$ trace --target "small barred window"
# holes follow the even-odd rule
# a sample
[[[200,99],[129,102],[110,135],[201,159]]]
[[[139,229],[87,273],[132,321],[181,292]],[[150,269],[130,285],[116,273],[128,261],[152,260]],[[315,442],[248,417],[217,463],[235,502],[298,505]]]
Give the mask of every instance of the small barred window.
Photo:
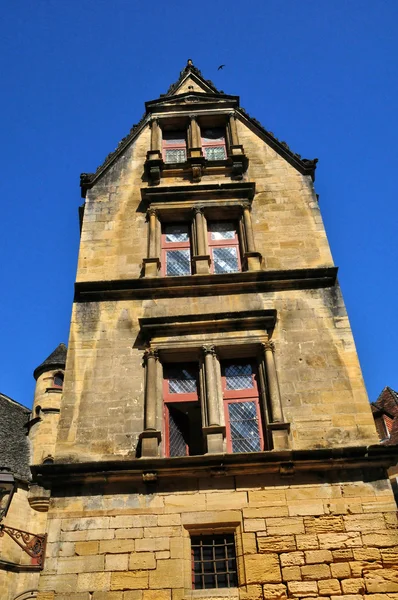
[[[192,577],[193,589],[212,589],[237,587],[238,583],[237,573],[236,554],[234,534],[206,535],[191,536],[192,561]]]

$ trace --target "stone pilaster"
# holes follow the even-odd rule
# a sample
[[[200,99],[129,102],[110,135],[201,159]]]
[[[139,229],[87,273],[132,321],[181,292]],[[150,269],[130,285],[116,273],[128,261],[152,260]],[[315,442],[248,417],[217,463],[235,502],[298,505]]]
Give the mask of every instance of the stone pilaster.
[[[289,424],[285,423],[284,419],[276,368],[274,356],[274,346],[273,342],[266,340],[262,345],[264,355],[269,396],[271,408],[271,419],[268,426],[272,433],[273,446],[275,450],[280,450],[288,448],[288,438]]]
[[[203,172],[205,161],[202,150],[201,143],[201,136],[199,124],[198,124],[196,115],[192,114],[190,118],[189,134],[188,139],[189,144],[188,151],[188,163],[190,164],[192,171],[192,182],[200,182]]]
[[[205,378],[206,398],[207,420],[207,426],[203,428],[204,435],[206,439],[206,443],[207,453],[223,453],[223,442],[225,434],[225,428],[220,422],[217,387],[215,366],[216,354],[215,347],[211,345],[206,345],[202,347],[204,356]]]
[[[248,203],[243,203],[242,205],[243,221],[245,233],[246,243],[246,250],[244,254],[245,264],[247,271],[257,271],[261,270],[261,265],[262,255],[258,252],[255,251],[255,246],[251,214],[251,205]]]
[[[151,208],[147,211],[148,231],[148,257],[144,259],[144,277],[157,277],[160,268],[159,251],[157,241],[157,235],[158,221],[156,209]]]
[[[230,145],[229,150],[229,157],[232,162],[232,174],[233,178],[239,180],[243,178],[243,174],[247,169],[248,164],[248,160],[244,152],[243,146],[239,144],[238,132],[236,122],[236,113],[232,113],[229,118]]]
[[[150,121],[151,133],[151,148],[147,153],[145,165],[145,170],[148,178],[151,184],[158,184],[160,181],[163,162],[161,146],[162,144],[162,137],[161,130],[158,119],[154,119]]]
[[[196,243],[195,254],[192,259],[195,266],[195,274],[208,274],[210,271],[210,257],[207,253],[207,246],[206,239],[207,231],[205,218],[202,207],[195,207],[194,212],[196,239]]]
[[[146,368],[145,399],[145,416],[144,431],[141,435],[142,448],[141,453],[142,457],[149,457],[158,456],[158,447],[161,436],[161,432],[156,429],[157,386],[157,366],[158,354],[156,350],[151,348],[145,352],[144,357]]]

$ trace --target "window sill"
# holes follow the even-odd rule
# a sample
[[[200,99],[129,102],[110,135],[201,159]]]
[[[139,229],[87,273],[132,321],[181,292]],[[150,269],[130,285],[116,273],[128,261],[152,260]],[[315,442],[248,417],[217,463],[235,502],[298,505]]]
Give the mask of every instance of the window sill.
[[[185,597],[187,600],[191,598],[193,599],[200,598],[206,599],[207,598],[239,598],[239,588],[233,587],[235,588],[211,588],[200,590],[192,590],[186,593]]]
[[[52,393],[62,393],[63,389],[64,388],[58,387],[54,387],[54,386],[52,387],[47,387],[45,391],[47,393],[51,392]]]

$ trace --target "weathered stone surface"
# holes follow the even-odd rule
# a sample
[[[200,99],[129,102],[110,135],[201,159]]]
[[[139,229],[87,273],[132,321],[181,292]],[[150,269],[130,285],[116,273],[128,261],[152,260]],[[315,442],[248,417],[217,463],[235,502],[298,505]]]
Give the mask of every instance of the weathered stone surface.
[[[278,583],[282,581],[278,555],[269,553],[270,554],[252,555],[245,556],[245,566],[247,583],[251,584],[256,583]]]
[[[136,571],[132,572],[111,573],[110,588],[112,590],[133,590],[135,589],[140,590],[148,588],[148,571]]]

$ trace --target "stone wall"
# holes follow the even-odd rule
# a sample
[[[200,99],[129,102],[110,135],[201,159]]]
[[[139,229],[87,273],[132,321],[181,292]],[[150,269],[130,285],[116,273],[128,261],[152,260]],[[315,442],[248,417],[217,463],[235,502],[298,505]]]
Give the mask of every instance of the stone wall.
[[[367,470],[313,475],[296,475],[290,478],[268,475],[205,478],[147,485],[130,483],[124,490],[120,485],[84,488],[70,489],[68,497],[53,495],[48,524],[48,548],[45,569],[40,579],[39,600],[173,600],[234,597],[243,600],[282,600],[286,598],[321,598],[325,600],[391,600],[398,596],[396,505],[384,473]],[[239,587],[218,594],[191,589],[190,533],[214,531],[235,531]]]

